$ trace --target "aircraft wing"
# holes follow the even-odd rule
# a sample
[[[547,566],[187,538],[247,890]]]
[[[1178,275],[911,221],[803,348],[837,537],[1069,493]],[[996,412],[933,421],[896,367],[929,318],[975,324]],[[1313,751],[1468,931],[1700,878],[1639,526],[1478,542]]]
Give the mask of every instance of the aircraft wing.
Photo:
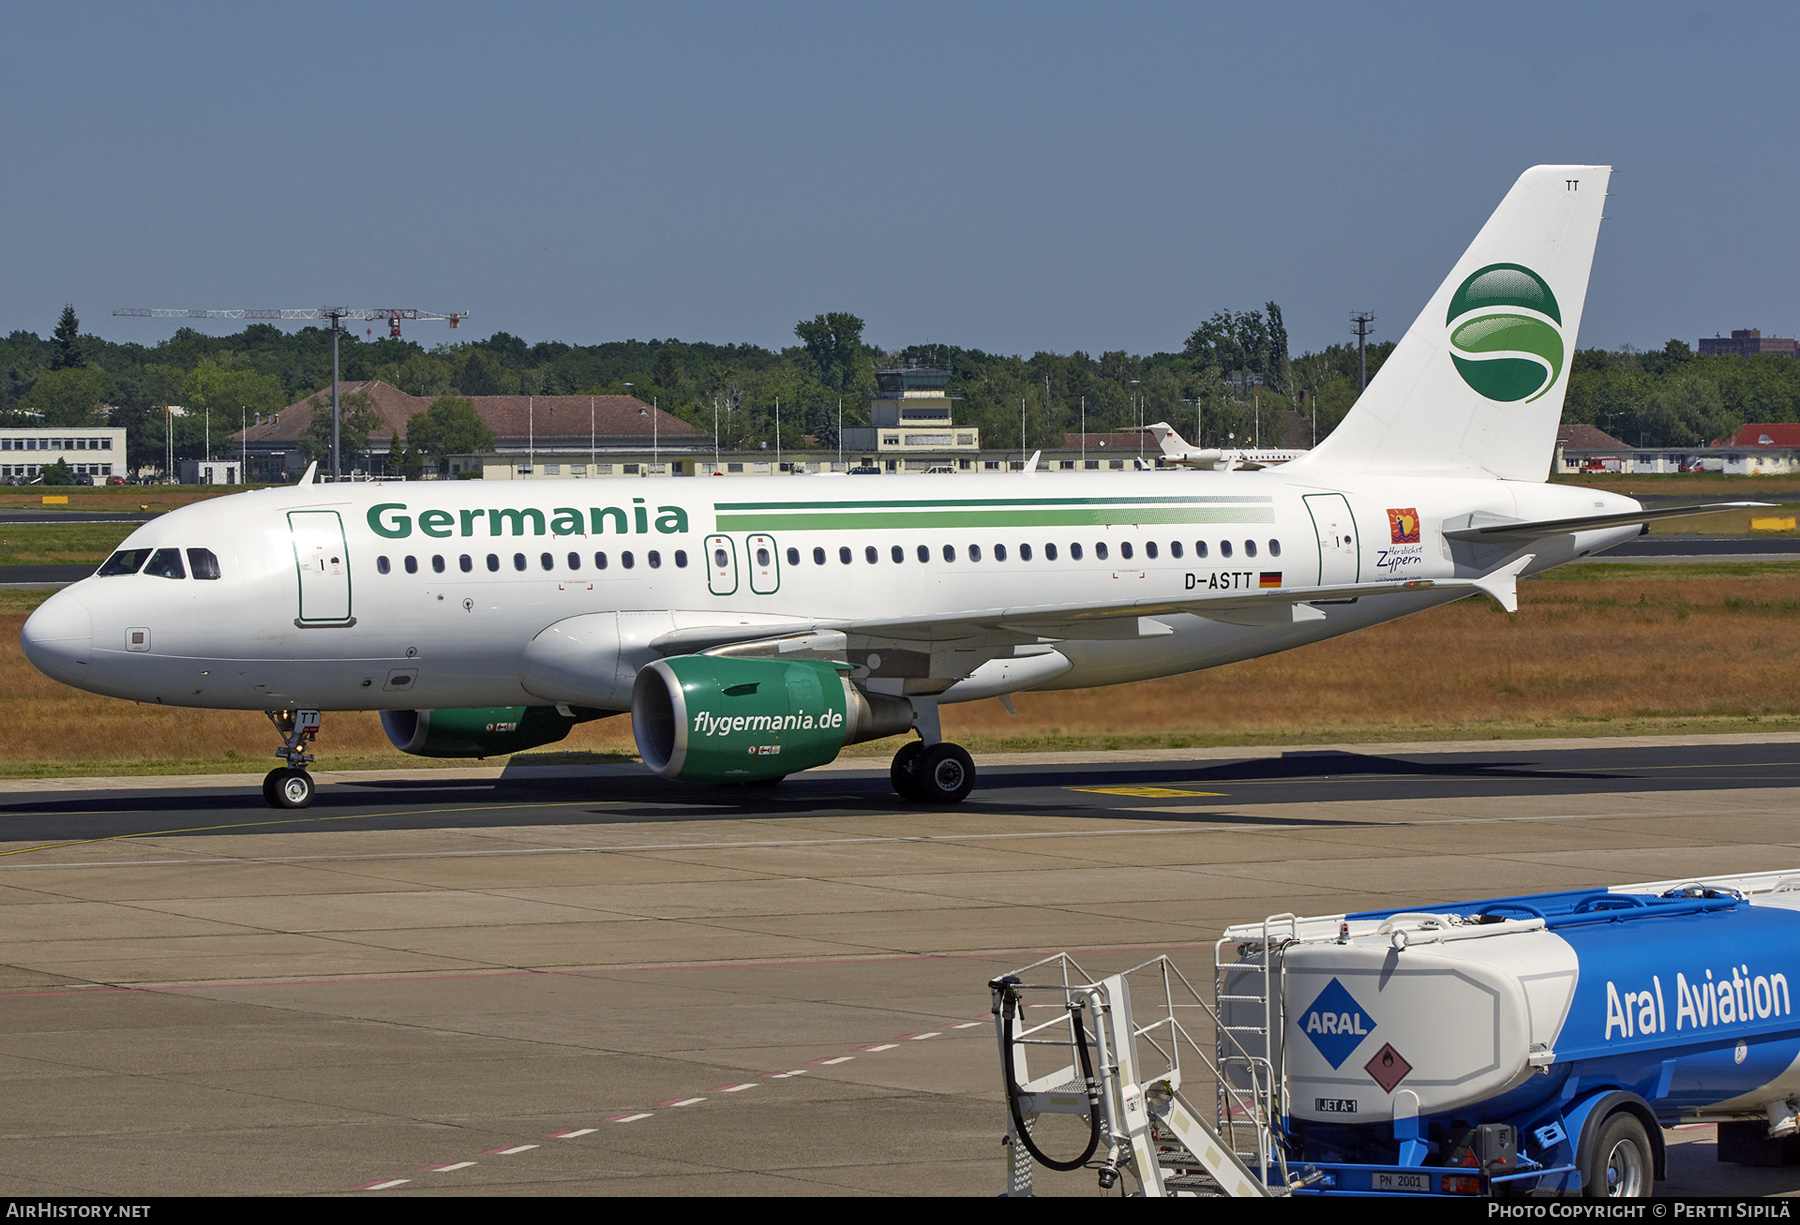
[[[1656,520],[1731,510],[1768,507],[1777,504],[1757,501],[1737,501],[1640,510],[1632,512],[1535,521],[1514,521],[1480,514],[1469,516],[1470,522],[1458,528],[1445,527],[1444,535],[1450,539],[1468,541],[1496,541],[1637,524]]]
[[[1493,596],[1509,611],[1517,611],[1516,578],[1535,557],[1528,554],[1482,577],[1235,591],[1119,601],[999,607],[894,618],[812,621],[781,628],[746,625],[684,628],[659,637],[651,646],[666,655],[709,649],[735,643],[829,633],[868,638],[947,644],[959,641],[994,644],[1045,639],[1111,639],[1159,636],[1171,632],[1155,621],[1156,616],[1186,613],[1225,623],[1250,626],[1278,626],[1325,619],[1326,613],[1315,604],[1440,591],[1483,592]]]

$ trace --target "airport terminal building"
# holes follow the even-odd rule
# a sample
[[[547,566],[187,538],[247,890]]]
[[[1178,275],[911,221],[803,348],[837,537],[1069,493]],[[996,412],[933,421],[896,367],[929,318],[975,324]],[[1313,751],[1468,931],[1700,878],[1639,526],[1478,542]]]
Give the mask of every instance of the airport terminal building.
[[[21,428],[0,428],[0,479],[10,483],[27,483],[40,479],[43,468],[61,461],[84,483],[104,484],[112,476],[127,476],[125,429],[121,427],[44,426]]]

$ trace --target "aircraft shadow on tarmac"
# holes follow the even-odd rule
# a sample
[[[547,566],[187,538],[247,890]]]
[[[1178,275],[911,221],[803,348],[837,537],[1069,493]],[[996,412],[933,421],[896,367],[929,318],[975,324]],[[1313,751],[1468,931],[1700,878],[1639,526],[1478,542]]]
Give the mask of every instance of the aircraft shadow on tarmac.
[[[435,777],[428,770],[388,779],[330,784],[320,788],[312,808],[289,813],[264,807],[254,784],[239,790],[157,790],[68,793],[0,804],[0,841],[10,843],[115,838],[413,829],[656,823],[770,817],[829,817],[893,812],[902,807],[875,761],[869,774],[824,773],[791,777],[779,786],[678,784],[646,776],[517,776],[488,780]],[[1315,800],[1569,792],[1643,787],[1647,780],[1635,771],[1546,769],[1533,759],[1483,753],[1478,760],[1413,759],[1337,751],[1296,753],[1207,764],[1131,762],[985,768],[975,794],[954,809],[917,808],[923,814],[1030,814],[1077,819],[1130,819],[1187,823],[1264,823],[1252,811],[1260,804]],[[1141,788],[1173,792],[1162,800],[1131,794]]]

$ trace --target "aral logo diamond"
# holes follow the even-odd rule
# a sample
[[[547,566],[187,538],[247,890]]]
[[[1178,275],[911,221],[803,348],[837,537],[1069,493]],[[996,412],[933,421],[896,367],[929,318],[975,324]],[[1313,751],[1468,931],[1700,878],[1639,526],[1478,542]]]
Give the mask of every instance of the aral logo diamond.
[[[1489,400],[1507,402],[1535,400],[1556,383],[1562,369],[1565,351],[1559,306],[1547,283],[1536,272],[1517,264],[1490,264],[1472,273],[1453,294],[1446,317],[1452,361],[1467,385]]]
[[[1375,1022],[1361,1008],[1337,979],[1333,978],[1310,1006],[1303,1011],[1300,1019],[1301,1027],[1333,1069],[1339,1068],[1358,1046],[1375,1028]]]

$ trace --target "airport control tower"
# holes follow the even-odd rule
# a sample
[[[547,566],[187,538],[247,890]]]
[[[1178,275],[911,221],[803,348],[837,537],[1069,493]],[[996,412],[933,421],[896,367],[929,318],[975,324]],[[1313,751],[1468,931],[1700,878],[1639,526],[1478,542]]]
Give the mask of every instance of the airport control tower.
[[[951,372],[937,367],[911,366],[877,371],[877,391],[869,403],[870,426],[844,429],[845,454],[854,453],[860,466],[875,466],[886,472],[966,471],[974,468],[981,448],[978,428],[954,426],[951,409],[955,398],[946,392]]]

